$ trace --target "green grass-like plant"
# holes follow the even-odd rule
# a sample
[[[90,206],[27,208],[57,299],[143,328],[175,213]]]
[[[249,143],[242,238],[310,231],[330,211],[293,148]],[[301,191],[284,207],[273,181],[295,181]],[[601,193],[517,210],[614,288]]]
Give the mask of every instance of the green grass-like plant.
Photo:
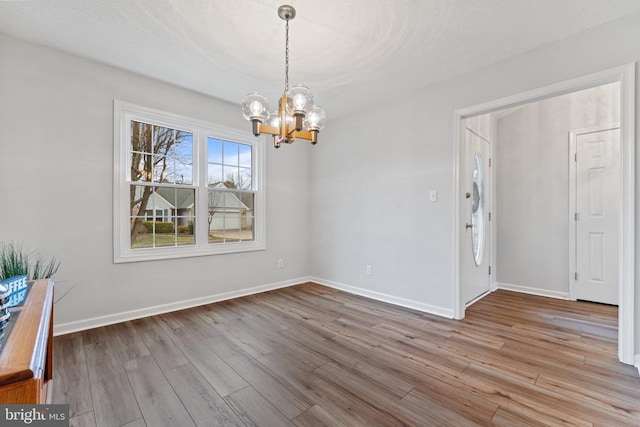
[[[0,252],[0,279],[4,279],[21,275],[27,275],[29,280],[49,278],[55,274],[60,266],[60,262],[53,258],[47,262],[40,254],[36,254],[30,253],[23,249],[22,244],[9,243],[1,245]]]

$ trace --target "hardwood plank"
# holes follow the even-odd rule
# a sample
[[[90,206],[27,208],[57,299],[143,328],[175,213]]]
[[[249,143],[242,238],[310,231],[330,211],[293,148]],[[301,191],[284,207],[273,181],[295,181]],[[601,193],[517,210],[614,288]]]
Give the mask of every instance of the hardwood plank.
[[[366,403],[353,393],[327,381],[319,376],[314,372],[308,370],[306,366],[285,354],[275,352],[257,359],[263,364],[286,381],[307,399],[323,407],[342,422],[348,425],[364,425],[387,426],[402,425],[398,420]]]
[[[600,407],[602,411],[607,413],[609,418],[614,419],[618,419],[620,423],[640,423],[640,401],[629,397],[625,394],[619,393],[589,384],[577,383],[573,380],[556,376],[540,375],[536,383],[537,386],[554,391],[564,396],[573,398],[576,401],[582,402],[591,407]]]
[[[216,352],[257,391],[271,403],[275,407],[290,419],[295,417],[307,409],[312,406],[303,396],[287,387],[281,379],[258,362],[245,355],[240,348],[236,347],[221,336],[215,339],[211,339],[206,343]]]
[[[142,416],[131,388],[117,350],[106,329],[101,327],[102,331],[92,336],[101,338],[92,343],[84,346],[89,376],[91,383],[91,392],[96,421],[98,426],[121,426]]]
[[[96,427],[95,415],[93,411],[87,412],[80,415],[77,415],[69,418],[69,427]]]
[[[53,361],[54,365],[53,398],[53,403],[64,403],[69,405],[69,413],[70,419],[93,410],[93,403],[91,397],[91,388],[84,347],[84,343],[82,334],[77,333],[61,338],[54,338],[54,356]]]
[[[193,365],[187,364],[175,368],[165,372],[165,376],[184,405],[191,417],[198,426],[244,426],[241,420],[226,402],[213,388],[197,370]]]
[[[215,303],[217,304],[212,304],[202,307],[205,309],[204,313],[200,313],[205,315],[216,323],[226,323],[229,321],[239,318],[236,314],[227,308],[225,306],[223,303]]]
[[[491,400],[506,408],[519,412],[530,414],[536,419],[543,420],[553,425],[577,425],[588,426],[592,424],[587,411],[571,411],[572,402],[560,394],[522,382],[518,380],[490,370],[483,366],[476,365],[472,363],[464,372],[470,381],[478,381],[478,388],[482,389],[480,384],[488,386],[492,393]]]
[[[247,332],[253,336],[260,337],[260,340],[270,347],[287,354],[292,358],[296,359],[307,365],[309,369],[313,369],[328,362],[328,359],[314,351],[309,350],[308,348],[302,347],[296,342],[290,339],[285,335],[276,331],[272,331],[263,327],[251,319],[243,319]]]
[[[249,386],[226,397],[225,399],[233,408],[247,426],[279,427],[282,426],[294,426],[294,424],[265,399],[261,394]]]
[[[93,344],[106,341],[110,341],[112,338],[107,328],[105,326],[100,328],[95,328],[87,330],[80,332],[82,335],[84,344]]]
[[[137,328],[140,338],[158,365],[163,370],[167,370],[190,363],[188,359],[176,344],[172,341],[159,324],[159,320],[155,318],[145,318],[134,322]]]
[[[463,389],[445,376],[441,379],[430,377],[426,378],[409,393],[412,397],[426,402],[429,401],[446,408],[452,411],[470,421],[482,425],[487,425],[493,416],[498,407],[498,403],[491,400],[491,396],[490,392],[474,385],[465,385]]]
[[[170,328],[178,332],[185,331],[189,334],[200,340],[205,340],[211,337],[219,334],[219,332],[214,329],[197,314],[195,309],[190,309],[172,313],[171,312],[172,317],[182,325],[180,328]]]
[[[145,356],[130,360],[124,365],[132,388],[146,423],[154,426],[193,426],[194,423],[160,369],[151,356]]]
[[[500,407],[499,407],[491,421],[492,425],[500,427],[541,427],[549,425],[539,421],[536,419],[514,411]]]
[[[254,337],[243,329],[242,324],[238,325],[238,322],[231,321],[227,324],[216,324],[214,327],[218,332],[254,358],[273,352],[273,349],[261,342],[258,338]]]
[[[130,360],[150,355],[149,351],[139,336],[136,328],[132,324],[131,322],[125,322],[108,326],[107,329],[111,334],[115,345],[122,360],[123,364]]]
[[[402,397],[413,388],[413,384],[405,380],[403,376],[399,374],[398,366],[390,362],[388,358],[383,359],[376,356],[375,352],[363,352],[362,348],[348,340],[337,337],[318,343],[311,341],[304,344],[328,358],[338,365],[347,367],[352,370],[364,376],[376,384],[376,386],[386,389],[388,392],[398,397]]]
[[[401,402],[405,406],[412,409],[421,415],[421,425],[432,425],[458,427],[475,427],[483,425],[476,422],[464,416],[464,413],[457,412],[452,408],[434,401],[427,396],[418,392],[412,391],[402,398]]]
[[[292,420],[297,427],[320,427],[324,426],[329,427],[348,427],[317,404],[313,406]]]
[[[223,397],[248,386],[247,382],[227,364],[212,350],[208,347],[201,337],[191,333],[188,329],[184,329],[174,330],[170,328],[164,330],[176,345],[180,347],[185,355],[207,381],[211,384],[218,394]]]
[[[342,389],[347,391],[383,413],[392,419],[386,422],[404,425],[419,424],[424,422],[424,415],[416,411],[411,407],[403,405],[399,397],[389,395],[384,388],[375,383],[370,381],[367,377],[343,368],[332,363],[328,363],[314,371],[328,383],[334,384]]]
[[[123,427],[147,427],[147,425],[142,417],[138,419],[133,421],[122,426]]]

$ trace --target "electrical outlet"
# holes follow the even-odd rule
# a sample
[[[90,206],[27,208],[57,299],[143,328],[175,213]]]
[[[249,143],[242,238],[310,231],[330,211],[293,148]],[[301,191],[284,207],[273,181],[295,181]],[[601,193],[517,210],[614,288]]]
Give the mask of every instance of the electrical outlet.
[[[277,262],[277,267],[278,269],[282,269],[283,267],[283,261],[282,259],[278,259]]]
[[[372,275],[372,267],[371,265],[367,265],[366,268],[366,274],[368,275]]]
[[[430,202],[437,202],[438,198],[437,190],[431,190],[430,193]]]

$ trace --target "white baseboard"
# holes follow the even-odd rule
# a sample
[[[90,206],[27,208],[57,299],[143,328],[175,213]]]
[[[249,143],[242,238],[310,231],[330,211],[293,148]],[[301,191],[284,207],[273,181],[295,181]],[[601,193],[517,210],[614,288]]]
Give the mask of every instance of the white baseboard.
[[[350,293],[362,296],[387,303],[419,311],[444,317],[452,319],[454,314],[452,309],[448,309],[394,296],[348,285],[341,283],[315,277],[311,277],[308,281],[314,282],[322,285]]]
[[[94,328],[127,321],[184,309],[254,294],[291,286],[311,281],[309,277],[302,277],[285,281],[234,291],[217,294],[165,304],[134,310],[65,323],[54,325],[54,336],[62,335]]]
[[[497,288],[512,291],[530,294],[541,296],[554,298],[568,300],[569,298],[569,292],[564,292],[554,291],[524,286],[506,283],[498,282],[497,284]]]
[[[640,376],[640,354],[635,354],[634,361],[635,359],[634,365],[637,369]]]

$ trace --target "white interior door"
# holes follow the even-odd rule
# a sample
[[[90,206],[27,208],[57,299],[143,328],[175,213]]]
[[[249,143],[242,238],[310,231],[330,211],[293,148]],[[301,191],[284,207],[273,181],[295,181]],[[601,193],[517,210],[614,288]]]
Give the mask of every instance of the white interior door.
[[[618,305],[619,215],[621,191],[620,186],[620,128],[588,133],[578,134],[576,138],[576,259],[576,299]]]
[[[489,219],[491,202],[490,143],[470,130],[465,128],[465,154],[466,160],[461,171],[461,177],[464,187],[462,206],[466,214],[462,219],[461,248],[462,252],[460,256],[460,291],[464,302],[468,303],[490,291],[490,254],[491,242],[490,223]]]

